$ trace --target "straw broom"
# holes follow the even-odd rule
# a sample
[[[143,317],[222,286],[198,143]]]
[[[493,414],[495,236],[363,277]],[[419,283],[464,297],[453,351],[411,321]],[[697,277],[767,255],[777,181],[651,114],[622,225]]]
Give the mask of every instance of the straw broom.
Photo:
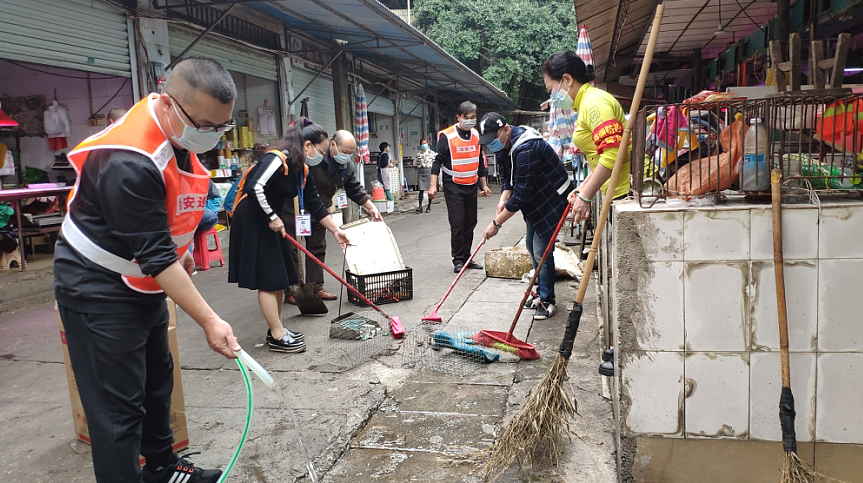
[[[556,463],[560,454],[563,436],[568,435],[571,422],[578,413],[577,403],[564,386],[567,375],[567,368],[582,312],[582,304],[587,290],[589,275],[593,269],[601,235],[607,220],[610,207],[627,151],[632,130],[651,64],[665,5],[659,4],[657,8],[634,96],[617,155],[591,245],[573,308],[569,314],[564,337],[555,360],[537,387],[532,390],[521,410],[506,426],[494,445],[483,455],[480,473],[494,481],[517,459],[520,465],[525,458],[533,465],[548,459]]]

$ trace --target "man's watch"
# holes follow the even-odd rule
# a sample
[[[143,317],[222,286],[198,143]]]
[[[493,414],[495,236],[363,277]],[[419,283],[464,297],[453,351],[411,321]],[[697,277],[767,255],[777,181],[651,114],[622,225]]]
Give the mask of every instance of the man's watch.
[[[493,226],[497,229],[501,229],[502,227],[502,223],[498,223],[494,220],[492,220],[492,222]]]

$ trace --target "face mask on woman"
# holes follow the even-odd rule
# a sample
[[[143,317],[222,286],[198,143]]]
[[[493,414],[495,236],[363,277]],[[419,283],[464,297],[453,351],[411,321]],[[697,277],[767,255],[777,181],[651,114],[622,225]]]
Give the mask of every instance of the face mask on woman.
[[[422,144],[421,146],[421,150],[425,150],[429,149],[429,145],[427,144]]]
[[[568,89],[562,92],[560,89],[562,83],[562,79],[559,84],[557,89],[551,93],[550,100],[554,108],[564,109],[564,110],[573,108],[574,102],[573,98],[569,94]]]
[[[312,148],[314,151],[314,157],[310,157],[306,153],[305,163],[309,166],[315,166],[321,163],[323,159],[323,155],[313,147]]]

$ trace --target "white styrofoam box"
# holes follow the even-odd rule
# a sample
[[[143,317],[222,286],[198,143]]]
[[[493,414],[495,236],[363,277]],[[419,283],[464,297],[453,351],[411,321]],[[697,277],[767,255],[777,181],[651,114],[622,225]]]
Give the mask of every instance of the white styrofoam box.
[[[351,243],[345,252],[347,269],[355,275],[366,275],[406,269],[394,236],[388,226],[382,222],[372,222],[367,218],[351,223],[342,227]]]
[[[816,441],[863,444],[863,418],[859,402],[863,399],[863,353],[835,353],[833,354],[818,354],[817,369],[816,426],[815,433]]]
[[[778,416],[781,387],[781,357],[779,352],[751,352],[750,360],[750,439],[774,441],[781,441],[781,429]],[[816,355],[812,353],[790,353],[791,388],[794,396],[796,413],[795,426],[798,442],[806,442],[813,441],[815,436],[815,415]]]
[[[785,262],[784,271],[790,350],[804,352],[815,351],[818,322],[818,261],[814,260]],[[751,350],[756,351],[779,351],[778,319],[774,265],[773,261],[752,261],[751,265],[750,292],[750,324],[752,328]]]
[[[807,204],[805,208],[784,208],[782,212],[783,258],[787,260],[812,260],[818,258],[818,209]],[[773,260],[772,211],[768,207],[764,209],[751,209],[751,260]]]
[[[393,209],[394,205],[392,201],[382,200],[384,201],[373,201],[373,203],[380,213],[391,213]]]
[[[861,322],[861,301],[860,282],[863,277],[863,260],[826,260],[822,259],[819,263],[818,290],[818,351],[833,352],[863,351],[863,322]],[[862,245],[859,239],[852,244]]]
[[[684,299],[685,345],[688,351],[716,351],[735,352],[749,350],[748,294],[749,264],[745,262],[686,262],[684,277]]]
[[[682,352],[637,352],[623,355],[621,363],[622,393],[628,397],[630,405],[623,418],[630,433],[683,437],[683,422],[681,418],[683,406],[684,372],[684,357]]]
[[[684,298],[683,281],[684,261],[675,262],[658,262],[648,263],[648,270],[638,278],[638,292],[641,304],[639,313],[631,315],[639,346],[642,350],[661,351],[680,351],[684,349]]]
[[[734,210],[699,211],[684,213],[684,261],[704,261],[749,260],[749,250],[750,210],[746,209]]]
[[[731,353],[698,353],[688,353],[685,358],[685,432],[688,437],[738,438],[746,438],[749,430],[749,372],[747,352]]]
[[[833,206],[827,205],[822,208],[820,215],[819,238],[819,259],[835,259],[839,258],[856,259],[863,259],[863,243],[859,242],[863,239],[863,205],[849,206]]]
[[[391,213],[394,212],[394,201],[390,200],[386,201],[386,211],[387,213]]]

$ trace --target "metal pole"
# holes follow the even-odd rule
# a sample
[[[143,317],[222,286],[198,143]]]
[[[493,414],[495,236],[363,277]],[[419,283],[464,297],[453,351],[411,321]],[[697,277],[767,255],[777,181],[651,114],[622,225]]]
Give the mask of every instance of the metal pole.
[[[222,13],[219,18],[186,47],[165,70],[169,70],[173,68],[198,42],[218,25],[238,3],[234,2],[226,9]]]
[[[330,67],[333,63],[344,51],[340,51],[340,52],[336,54],[330,62],[325,66],[324,66],[322,70],[317,73],[309,83],[301,90],[299,94],[295,95],[293,99],[289,102],[289,106],[293,104],[296,100],[301,98],[302,95],[311,85],[326,69]]]

